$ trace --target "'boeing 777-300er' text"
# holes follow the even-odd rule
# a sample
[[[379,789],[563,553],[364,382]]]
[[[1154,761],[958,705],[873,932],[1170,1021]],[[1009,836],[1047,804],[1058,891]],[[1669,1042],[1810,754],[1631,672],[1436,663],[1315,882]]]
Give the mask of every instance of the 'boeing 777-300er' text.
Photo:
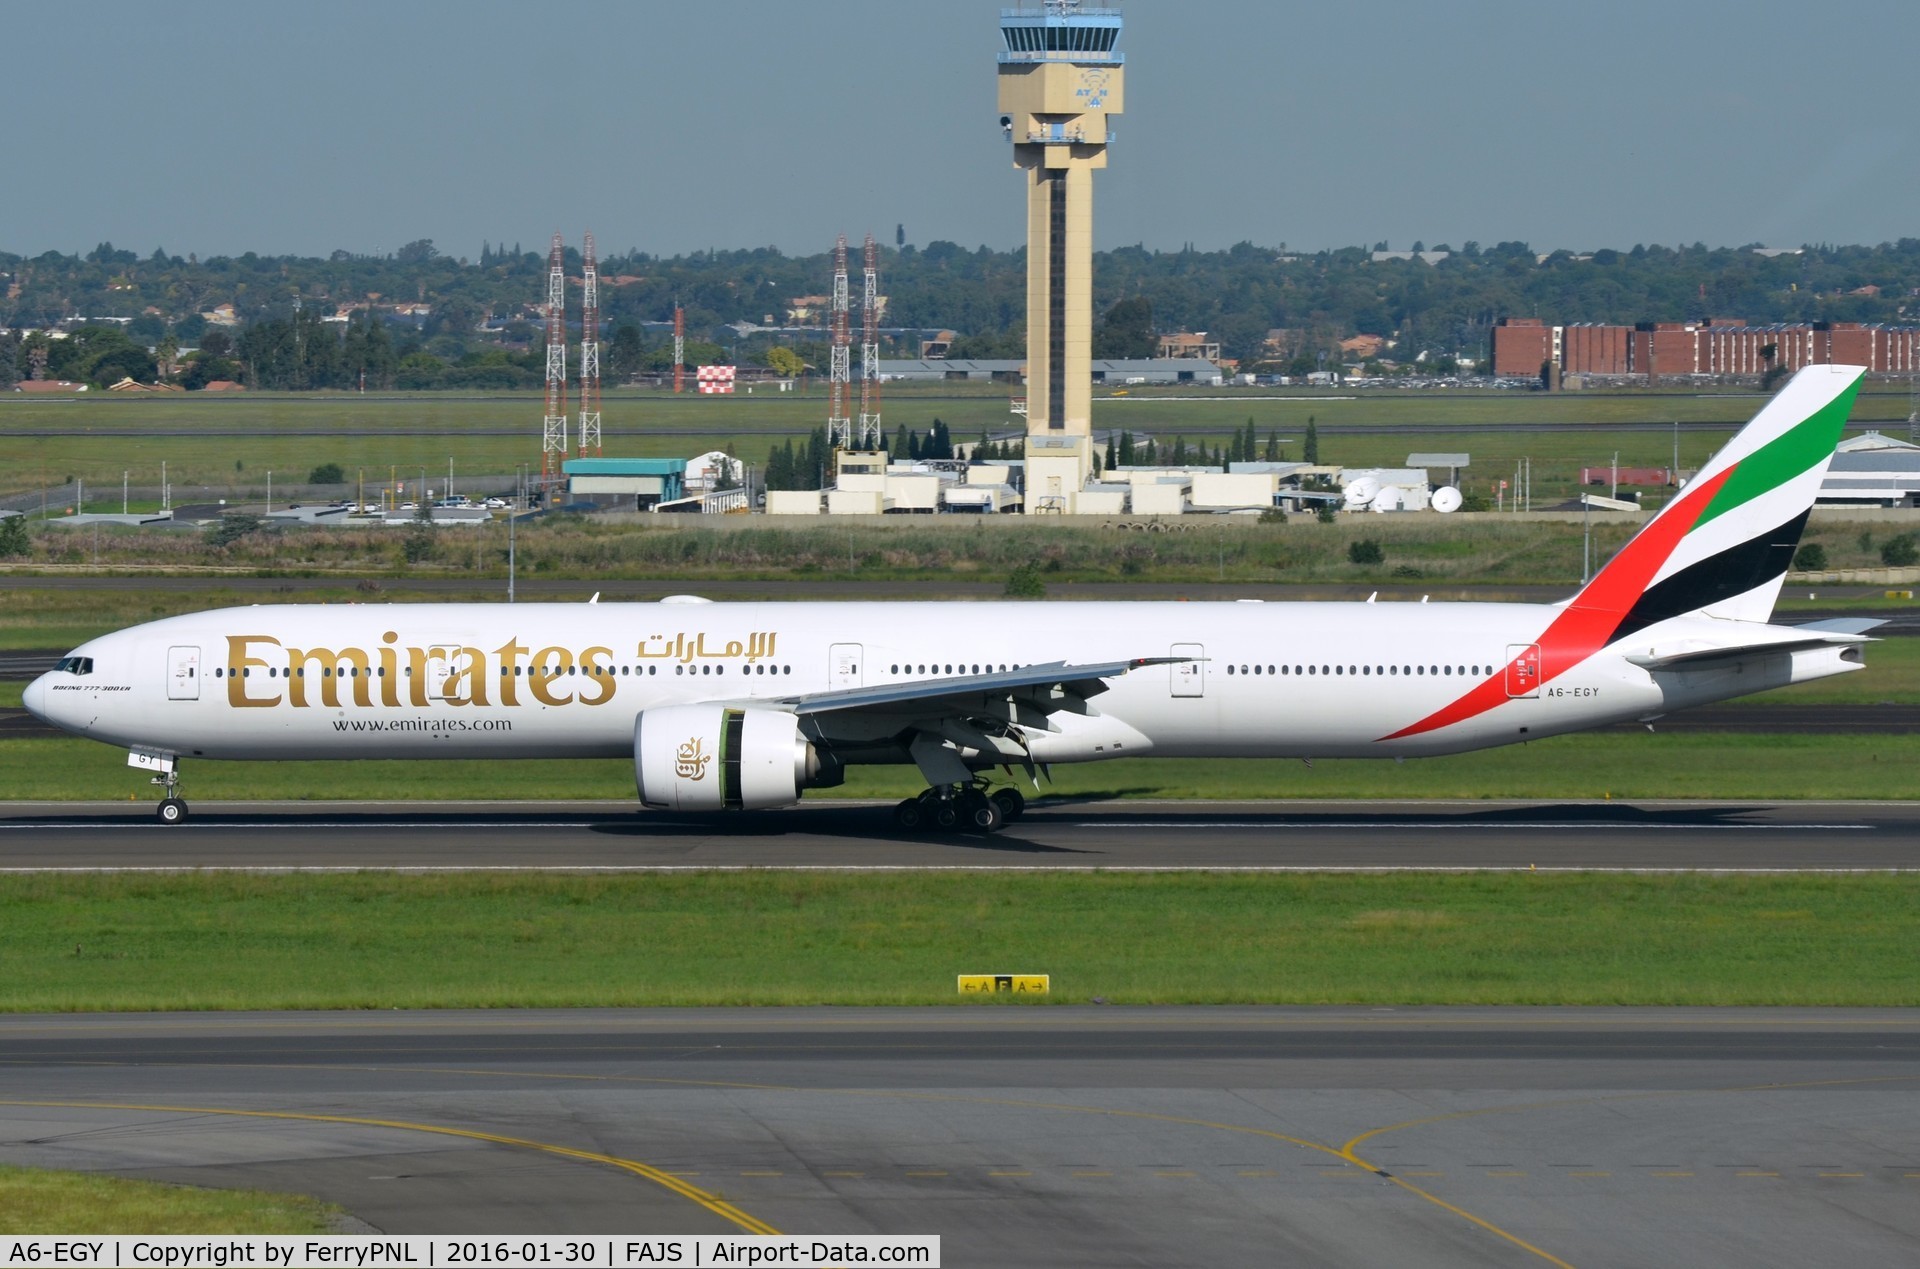
[[[645,604],[524,605],[252,606],[167,618],[86,642],[25,690],[32,714],[76,734],[121,747],[165,789],[161,820],[185,819],[178,783],[186,759],[288,759],[633,757],[642,806],[671,811],[751,810],[793,804],[807,788],[834,787],[851,764],[915,764],[930,788],[895,808],[900,824],[992,830],[1023,808],[1015,788],[989,786],[984,773],[1126,757],[1406,757],[1467,751],[1588,729],[1860,669],[1868,619],[1771,625],[1772,609],[1859,384],[1861,368],[1826,364],[1801,370],[1588,584],[1562,603],[711,603],[686,597]]]

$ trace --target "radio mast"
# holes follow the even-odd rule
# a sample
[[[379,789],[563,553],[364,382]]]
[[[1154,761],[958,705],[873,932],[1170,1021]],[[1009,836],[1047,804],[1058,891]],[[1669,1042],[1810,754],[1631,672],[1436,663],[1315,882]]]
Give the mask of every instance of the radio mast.
[[[850,354],[849,295],[846,236],[839,235],[835,249],[831,310],[831,328],[828,439],[829,446],[838,449],[851,448],[850,391]]]
[[[562,235],[556,231],[550,248],[546,313],[546,397],[542,457],[542,483],[549,487],[561,479],[567,441],[566,390],[566,327],[564,311],[564,252]]]
[[[597,267],[593,234],[589,230],[584,237],[581,365],[580,373],[579,456],[601,455],[601,416],[599,318],[597,290]]]
[[[880,411],[877,272],[878,250],[873,234],[869,231],[864,243],[863,338],[861,350],[861,400],[859,422],[859,449],[875,449],[884,437]]]

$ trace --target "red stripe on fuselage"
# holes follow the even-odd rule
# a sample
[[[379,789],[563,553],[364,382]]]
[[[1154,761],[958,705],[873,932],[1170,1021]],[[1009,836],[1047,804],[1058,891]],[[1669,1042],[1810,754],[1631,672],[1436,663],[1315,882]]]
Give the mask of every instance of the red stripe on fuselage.
[[[1544,685],[1604,648],[1621,622],[1736,468],[1731,466],[1695,490],[1630,541],[1549,625],[1537,640],[1542,651],[1538,683]],[[1479,715],[1509,699],[1505,688],[1510,665],[1503,668],[1446,706],[1423,719],[1381,739],[1392,740],[1435,730]]]

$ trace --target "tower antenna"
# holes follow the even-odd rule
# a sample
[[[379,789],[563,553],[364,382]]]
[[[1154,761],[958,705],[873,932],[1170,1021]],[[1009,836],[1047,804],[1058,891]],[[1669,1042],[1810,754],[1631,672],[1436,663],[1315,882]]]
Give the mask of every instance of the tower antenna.
[[[685,358],[684,319],[684,310],[676,300],[674,309],[673,342],[674,380],[673,390],[677,394],[683,392]]]
[[[542,456],[542,484],[549,488],[561,479],[567,439],[566,394],[566,327],[564,309],[564,252],[562,235],[556,231],[550,248],[546,312],[546,396]]]
[[[863,336],[861,350],[861,380],[859,428],[859,449],[876,448],[884,434],[881,421],[880,404],[877,273],[878,247],[870,231],[864,239]]]
[[[851,448],[850,391],[850,345],[847,241],[844,234],[838,237],[835,253],[831,309],[831,330],[828,438],[829,447],[840,449]]]
[[[582,328],[580,379],[579,456],[601,455],[601,406],[599,316],[597,289],[597,266],[593,233],[589,231],[584,234]]]

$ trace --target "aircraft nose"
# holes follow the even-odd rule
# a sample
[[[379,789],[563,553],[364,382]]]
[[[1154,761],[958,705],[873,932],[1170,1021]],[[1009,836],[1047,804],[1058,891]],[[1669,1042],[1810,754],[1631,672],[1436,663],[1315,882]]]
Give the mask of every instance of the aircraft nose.
[[[26,710],[42,722],[47,722],[46,709],[46,700],[48,692],[44,675],[29,683],[23,691],[23,704]]]

